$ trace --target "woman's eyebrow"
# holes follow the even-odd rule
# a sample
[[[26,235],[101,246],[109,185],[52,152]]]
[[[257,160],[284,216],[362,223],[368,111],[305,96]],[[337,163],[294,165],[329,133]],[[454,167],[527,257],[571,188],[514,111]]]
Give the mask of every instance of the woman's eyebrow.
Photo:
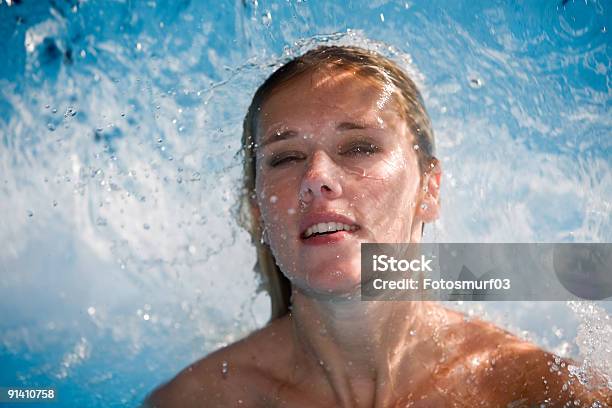
[[[274,131],[262,142],[260,146],[263,147],[265,146],[281,140],[285,140],[294,137],[298,135],[298,132],[294,130],[286,130],[282,131]],[[376,126],[370,125],[366,123],[362,122],[345,122],[338,123],[336,130],[342,131],[347,130],[352,130],[357,129],[361,130],[371,128],[376,128]]]
[[[346,122],[341,122],[336,128],[336,130],[346,130],[361,129],[365,129],[369,128],[368,124],[364,123]]]
[[[288,139],[297,136],[297,132],[293,130],[287,130],[283,131],[275,131],[270,134],[261,144],[261,148],[272,143],[282,140]]]

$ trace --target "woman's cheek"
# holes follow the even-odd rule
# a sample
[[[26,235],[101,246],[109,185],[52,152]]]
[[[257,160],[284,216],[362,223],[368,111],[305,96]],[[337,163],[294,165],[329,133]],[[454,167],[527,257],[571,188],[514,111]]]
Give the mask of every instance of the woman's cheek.
[[[412,180],[415,176],[405,168],[400,171],[392,172],[383,180],[370,180],[367,188],[368,194],[358,205],[363,214],[368,214],[368,218],[376,240],[382,242],[405,242],[405,230],[410,226],[412,219],[413,206],[411,205],[415,198],[415,194],[418,187],[418,180]]]
[[[391,180],[400,176],[405,173],[406,170],[409,166],[404,153],[399,149],[395,149],[390,152],[381,159],[381,161],[377,167],[377,171],[380,175],[380,177],[387,180]]]
[[[276,241],[271,246],[272,253],[276,262],[283,274],[292,280],[298,276],[297,259],[296,247],[288,242],[281,239]]]
[[[267,203],[267,210],[264,219],[268,237],[268,242],[277,261],[281,263],[286,263],[286,258],[290,258],[293,249],[292,240],[296,240],[297,234],[296,229],[292,227],[295,223],[295,211],[291,211],[291,208],[286,200],[282,201],[278,196],[271,195]]]

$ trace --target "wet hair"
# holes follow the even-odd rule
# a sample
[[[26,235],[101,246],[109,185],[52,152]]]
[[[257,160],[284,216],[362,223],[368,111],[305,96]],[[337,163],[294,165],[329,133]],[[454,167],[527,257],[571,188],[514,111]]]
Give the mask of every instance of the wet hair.
[[[289,311],[291,288],[290,283],[277,266],[270,248],[262,239],[262,226],[253,219],[252,206],[256,205],[255,197],[256,159],[255,150],[257,146],[256,135],[259,113],[263,104],[279,87],[300,76],[321,69],[332,75],[336,72],[353,71],[357,77],[380,86],[383,90],[391,92],[399,109],[400,116],[406,121],[418,147],[416,151],[420,171],[423,175],[429,170],[434,158],[434,137],[430,120],[421,95],[415,84],[405,72],[393,61],[375,52],[354,46],[319,46],[289,61],[275,71],[256,91],[243,123],[242,149],[245,155],[243,181],[243,194],[240,201],[239,222],[251,235],[252,240],[257,249],[257,263],[254,268],[261,274],[264,284],[270,295],[273,319],[283,316]],[[425,228],[422,224],[422,234]]]

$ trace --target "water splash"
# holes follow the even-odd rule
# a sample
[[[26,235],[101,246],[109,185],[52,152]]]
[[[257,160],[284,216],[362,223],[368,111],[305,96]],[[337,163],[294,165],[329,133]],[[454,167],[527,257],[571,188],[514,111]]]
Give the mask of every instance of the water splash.
[[[252,269],[255,259],[247,235],[228,221],[240,182],[239,136],[244,112],[257,85],[288,59],[320,44],[362,45],[398,60],[421,89],[437,135],[437,146],[449,183],[444,183],[442,217],[436,228],[437,240],[532,241],[609,241],[612,237],[609,159],[609,56],[607,51],[609,2],[590,1],[553,2],[537,7],[532,3],[481,6],[423,3],[393,9],[391,2],[363,10],[355,3],[273,2],[265,5],[273,18],[263,25],[264,11],[255,0],[236,3],[226,22],[204,3],[162,1],[103,5],[97,1],[80,2],[73,12],[73,2],[13,2],[11,7],[0,6],[0,22],[9,34],[0,46],[0,192],[0,213],[13,215],[0,220],[2,291],[0,306],[5,323],[0,338],[3,362],[28,353],[32,367],[18,366],[20,378],[34,386],[65,372],[62,384],[87,391],[75,405],[136,405],[143,394],[193,360],[236,339],[267,320],[266,301],[258,309],[257,323],[246,313],[258,283]],[[495,322],[552,349],[574,355],[572,327],[590,319],[588,310],[573,319],[563,305],[512,305],[470,305],[471,316],[481,312]],[[579,339],[593,366],[608,356],[602,344],[591,345],[587,328]],[[95,372],[99,382],[87,382],[79,373],[80,367]],[[90,390],[104,390],[105,401],[92,401]],[[155,306],[155,314],[142,310],[142,297]],[[135,375],[133,361],[148,360]],[[554,324],[564,329],[560,339],[550,328]],[[487,86],[469,87],[475,77]],[[60,361],[48,358],[50,348]]]
[[[91,346],[87,339],[82,336],[74,346],[71,352],[64,355],[60,364],[60,367],[56,374],[56,379],[63,379],[67,377],[70,373],[73,368],[81,364],[90,357],[91,353]]]
[[[580,366],[570,366],[568,369],[572,375],[576,377],[581,383],[597,387],[603,386],[608,387],[612,392],[612,347],[610,343],[612,336],[612,318],[603,308],[594,303],[588,302],[571,301],[566,304],[577,316],[580,320],[576,341],[579,351],[579,355],[582,362]],[[593,377],[593,369],[604,375],[604,378]]]

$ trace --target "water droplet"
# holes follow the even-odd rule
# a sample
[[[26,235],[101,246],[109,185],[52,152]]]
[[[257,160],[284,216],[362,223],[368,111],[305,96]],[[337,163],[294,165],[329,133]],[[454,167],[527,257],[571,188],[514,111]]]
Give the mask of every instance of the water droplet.
[[[136,49],[139,51],[143,50],[142,49],[142,45],[139,41],[136,45]]]
[[[273,204],[277,202],[278,201],[278,197],[276,195],[272,195],[270,198],[270,202]]]
[[[191,180],[193,181],[197,181],[201,179],[201,176],[199,172],[193,172],[192,175]]]
[[[422,203],[420,207],[422,210],[427,210],[428,207],[426,203]]]
[[[148,223],[144,223],[143,226],[143,227],[145,230],[149,230],[150,229],[150,225]]]
[[[419,145],[418,144],[414,144],[416,145],[413,145],[413,148],[415,151],[419,149]]]
[[[96,311],[96,309],[92,306],[90,306],[89,308],[88,306],[87,313],[91,316],[95,315]]]
[[[414,330],[410,330],[409,332],[410,336],[414,336],[416,335],[416,331]]]
[[[471,88],[476,89],[481,88],[483,84],[483,81],[479,78],[470,78],[469,80],[469,84]]]
[[[223,361],[221,371],[223,378],[227,378],[228,373],[229,369],[229,365],[227,361]]]
[[[28,217],[33,217],[34,213],[33,215],[33,211],[29,210],[27,211]]]
[[[68,107],[65,113],[64,112],[64,117],[74,117],[77,113],[76,109],[75,109],[72,107]]]
[[[272,19],[272,17],[270,11],[266,11],[262,16],[262,24],[267,27],[270,26]]]
[[[382,23],[383,22],[385,21],[384,14],[382,13],[380,13],[380,18]]]
[[[99,226],[105,226],[107,225],[107,221],[106,219],[102,217],[98,217],[96,220],[96,224]]]
[[[143,318],[146,322],[147,321],[150,319],[150,315],[147,313],[146,312],[143,316]]]
[[[52,123],[48,123],[47,126],[48,130],[52,132],[53,131],[56,129],[54,125]]]

